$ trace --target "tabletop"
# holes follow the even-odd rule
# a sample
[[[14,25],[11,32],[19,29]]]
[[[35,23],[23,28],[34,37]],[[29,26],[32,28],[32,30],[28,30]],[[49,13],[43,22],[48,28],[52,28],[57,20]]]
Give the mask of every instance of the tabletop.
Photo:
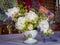
[[[41,38],[40,34],[38,34],[36,38],[38,41],[37,43],[33,44],[25,44],[23,43],[24,39],[24,38],[23,34],[14,34],[4,35],[0,35],[0,45],[60,45],[60,34],[59,36],[60,32],[54,32],[56,33],[52,36],[54,40],[55,39],[58,41],[48,41],[44,42],[40,40]]]

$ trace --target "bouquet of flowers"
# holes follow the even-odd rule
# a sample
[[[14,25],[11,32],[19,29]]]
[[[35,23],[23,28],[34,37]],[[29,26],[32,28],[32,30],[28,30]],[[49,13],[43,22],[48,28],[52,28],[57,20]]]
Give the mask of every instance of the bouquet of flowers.
[[[31,30],[37,30],[38,29],[40,30],[40,32],[43,32],[44,35],[48,36],[48,35],[52,35],[53,34],[53,31],[50,29],[50,26],[49,26],[49,16],[47,15],[48,14],[42,13],[42,11],[39,12],[36,12],[32,10],[29,10],[29,12],[27,12],[27,10],[25,9],[25,7],[23,7],[21,4],[19,7],[13,7],[13,8],[8,9],[8,11],[4,13],[6,13],[7,16],[8,16],[8,18],[11,18],[15,22],[15,28],[18,30],[23,32],[26,32],[26,33],[23,33],[29,36],[28,37],[30,37],[30,38],[28,38],[28,40],[25,41],[26,44],[27,42],[30,43],[30,41],[33,41],[33,42],[31,42],[32,43],[36,42],[37,41],[31,38],[31,37],[35,37],[33,35],[36,35],[37,33],[36,31],[32,33],[32,31]],[[20,8],[22,8],[21,10]],[[28,34],[27,32],[29,32]],[[30,33],[32,34],[30,35]],[[35,33],[36,32],[36,34]],[[27,32],[26,31],[27,31]],[[29,32],[30,31],[30,32]],[[34,40],[34,41],[33,40]]]
[[[37,29],[41,28],[39,29],[44,33],[48,33],[46,34],[50,33],[53,34],[51,33],[52,31],[53,30],[49,29],[49,21],[48,23],[49,19],[49,16],[45,15],[46,14],[39,12],[41,13],[37,13],[31,10],[28,12],[25,10],[24,14],[20,13],[24,11],[19,9],[21,8],[17,7],[12,7],[14,8],[8,9],[8,12],[6,12],[6,16],[7,14],[9,19],[10,16],[15,23],[16,30],[17,29],[23,31],[36,29],[39,28]]]

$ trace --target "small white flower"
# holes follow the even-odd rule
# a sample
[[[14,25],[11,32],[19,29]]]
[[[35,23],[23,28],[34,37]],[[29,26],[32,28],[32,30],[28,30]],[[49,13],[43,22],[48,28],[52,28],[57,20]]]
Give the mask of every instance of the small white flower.
[[[51,28],[50,30],[49,28],[48,33],[53,34],[54,34],[54,33]]]
[[[47,20],[43,20],[39,23],[38,27],[40,27],[42,32],[47,32],[47,31],[49,28],[49,24]]]
[[[14,19],[14,17],[16,13],[19,13],[19,8],[18,7],[14,7],[9,9],[8,8],[8,12],[5,12],[7,16],[12,18],[13,21]]]
[[[25,23],[26,21],[25,17],[19,17],[18,20],[15,25],[16,29],[21,30],[25,27]]]
[[[31,24],[28,25],[28,30],[33,30],[33,25]]]
[[[38,17],[38,16],[35,12],[31,11],[29,11],[29,12],[25,14],[25,16],[27,20],[27,21],[32,22],[32,20],[35,21],[33,20],[37,21],[35,19],[39,18]]]

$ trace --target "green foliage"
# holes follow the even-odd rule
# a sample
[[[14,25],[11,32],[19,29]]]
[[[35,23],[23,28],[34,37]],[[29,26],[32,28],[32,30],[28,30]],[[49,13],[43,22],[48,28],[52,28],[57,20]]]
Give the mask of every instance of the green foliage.
[[[37,28],[37,24],[34,24],[33,27],[33,29],[36,29]]]
[[[0,0],[0,8],[5,10],[5,11],[9,8],[17,6],[16,5],[16,1],[18,0]]]
[[[25,7],[21,4],[17,6],[20,8],[20,11],[19,11],[22,15],[23,16],[27,11]]]
[[[4,19],[4,17],[1,13],[0,15],[0,21],[3,21]]]
[[[39,17],[43,15],[42,13],[38,11],[39,12],[35,12],[37,13]]]
[[[51,33],[47,32],[48,33],[43,33],[43,35],[48,36],[52,35],[52,31]]]
[[[43,35],[48,36],[52,35],[53,33],[53,32],[50,28],[46,31],[48,32],[43,33]]]

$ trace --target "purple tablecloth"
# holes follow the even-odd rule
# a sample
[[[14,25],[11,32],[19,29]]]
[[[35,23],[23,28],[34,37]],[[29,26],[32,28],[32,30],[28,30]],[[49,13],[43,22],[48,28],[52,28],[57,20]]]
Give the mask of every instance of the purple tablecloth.
[[[8,35],[0,35],[0,45],[32,45],[30,44],[25,44],[23,43],[24,39],[24,38],[23,34],[12,34]],[[35,38],[39,41],[35,44],[31,44],[34,45],[60,45],[60,32],[55,32],[55,33],[52,37],[58,40],[56,42],[54,41],[48,41],[44,43],[45,42],[38,40],[41,39],[40,34]]]

